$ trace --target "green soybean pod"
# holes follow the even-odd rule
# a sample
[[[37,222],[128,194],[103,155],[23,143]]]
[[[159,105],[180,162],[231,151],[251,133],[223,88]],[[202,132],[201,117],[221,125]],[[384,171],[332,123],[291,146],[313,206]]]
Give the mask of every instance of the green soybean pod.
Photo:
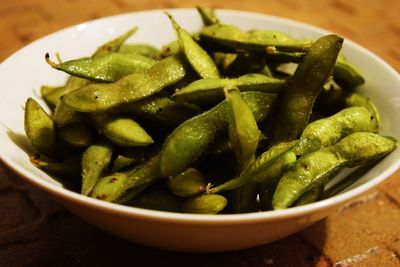
[[[82,122],[82,114],[74,109],[66,105],[64,101],[60,100],[57,105],[54,111],[52,118],[55,124],[59,127],[61,127],[74,123]]]
[[[55,125],[51,118],[41,106],[32,98],[28,98],[28,99],[25,105],[24,120],[24,126],[26,135],[34,148],[38,151],[50,157],[54,156],[55,151],[56,139]]]
[[[269,93],[277,93],[281,92],[286,82],[283,80],[270,77],[260,74],[247,74],[237,78],[211,79],[200,79],[191,83],[187,86],[176,91],[171,97],[173,100],[202,105],[209,105],[217,102],[223,100],[224,96],[223,88],[227,86],[237,86],[241,92],[250,91],[257,91]]]
[[[160,54],[161,58],[163,58],[176,55],[180,53],[181,51],[181,47],[178,40],[175,40],[171,42],[162,46]]]
[[[258,199],[257,201],[258,191],[258,185],[254,183],[250,183],[242,186],[231,191],[229,201],[231,208],[234,213],[242,213],[255,212],[260,209]]]
[[[224,131],[228,129],[229,111],[226,101],[223,101],[215,107],[186,121],[179,126],[169,135],[164,143],[160,153],[161,157],[160,162],[161,173],[165,176],[175,175],[183,171],[188,168],[190,164],[203,155],[206,150]],[[252,111],[254,116],[257,121],[261,121],[267,117],[275,97],[274,95],[257,92],[245,92],[241,94]]]
[[[82,58],[66,61],[58,64],[51,61],[47,52],[46,57],[46,62],[53,68],[65,72],[71,75],[97,82],[114,82],[125,76],[134,73],[143,71],[148,69],[156,63],[156,60],[150,58],[139,54],[127,53],[118,53],[114,52],[112,53],[108,53],[101,56]]]
[[[100,178],[103,171],[107,168],[110,163],[112,155],[113,149],[113,145],[108,142],[100,142],[92,145],[87,148],[83,154],[82,159],[82,183],[81,194],[85,195],[89,195]]]
[[[42,85],[40,89],[40,93],[42,98],[50,109],[54,109],[56,107],[58,100],[59,96],[57,96],[56,92],[63,90],[64,86],[52,86]]]
[[[304,59],[298,66],[293,76],[287,86],[281,98],[281,102],[278,106],[276,121],[272,131],[272,143],[277,143],[297,139],[307,124],[309,119],[314,102],[316,98],[330,74],[335,63],[344,39],[336,35],[328,35],[320,38],[312,45]]]
[[[326,146],[332,145],[348,134],[355,132],[377,132],[378,126],[371,113],[363,107],[357,106],[353,106],[342,110],[332,116],[314,121],[306,126],[295,149],[298,156],[307,153],[312,152]]]
[[[245,169],[254,160],[260,134],[257,124],[252,112],[243,98],[241,97],[240,92],[236,87],[225,87],[224,89],[225,97],[230,108],[231,114],[229,124],[229,138],[237,160],[241,169]]]
[[[201,17],[202,20],[204,25],[209,26],[207,25],[218,24],[219,22],[219,20],[215,13],[215,9],[206,7],[196,6],[196,8]]]
[[[146,146],[154,143],[154,141],[150,135],[136,122],[134,120],[127,117],[112,115],[104,112],[102,113],[89,113],[90,118],[93,122],[93,125],[98,128],[101,133],[114,143],[120,146],[126,147],[135,146]]]
[[[176,126],[197,114],[201,113],[201,109],[195,105],[187,103],[179,102],[169,98],[168,95],[160,93],[146,98],[141,100],[129,103],[123,104],[119,106],[115,109],[115,112],[130,115],[137,116],[155,123],[161,123],[164,125]]]
[[[111,202],[116,202],[132,189],[152,182],[157,178],[161,177],[160,173],[159,164],[159,157],[158,155],[151,158],[140,165],[127,170],[123,172],[115,172],[108,175],[100,180],[95,186],[91,194],[92,197],[106,201]]]
[[[220,76],[219,72],[217,67],[212,59],[205,50],[204,50],[194,41],[192,37],[186,30],[182,29],[174,19],[171,14],[167,13],[165,14],[169,17],[176,32],[180,46],[186,57],[195,71],[203,78],[219,78]]]
[[[175,212],[179,212],[182,199],[165,189],[159,188],[155,188],[157,189],[147,190],[134,199],[131,204],[136,207],[144,208],[148,209],[166,211]]]
[[[318,186],[314,188],[305,193],[295,202],[293,206],[301,206],[315,202],[321,199],[323,195],[324,187],[325,186]]]
[[[345,58],[343,54],[339,54],[337,61],[333,70],[333,78],[337,84],[343,88],[348,90],[352,90],[365,83],[365,80],[356,67],[351,64],[348,63]]]
[[[168,184],[168,189],[173,193],[178,196],[187,197],[193,196],[205,192],[207,186],[207,182],[203,175],[195,168],[189,168],[183,172],[169,179]]]
[[[210,193],[217,193],[224,190],[231,190],[252,183],[270,183],[279,178],[282,172],[292,165],[295,160],[296,162],[296,155],[290,150],[294,148],[297,141],[291,141],[293,142],[281,143],[273,146],[268,150],[259,156],[238,178],[232,179],[222,184],[212,188],[207,191]]]
[[[58,132],[60,138],[67,142],[69,144],[73,146],[80,147],[85,147],[89,146],[92,142],[94,137],[93,138],[93,133],[91,129],[85,124],[81,123],[73,123],[65,126],[59,129]]]
[[[133,27],[126,32],[116,38],[105,43],[101,46],[97,48],[96,52],[93,55],[93,57],[102,56],[102,55],[107,54],[111,52],[117,52],[125,42],[128,39],[136,32],[138,28],[137,27]]]
[[[373,120],[377,126],[378,127],[380,126],[381,122],[380,116],[378,111],[376,107],[369,99],[369,98],[359,93],[355,92],[351,92],[351,93],[346,94],[344,98],[344,105],[347,107],[356,106],[360,106],[366,108],[371,114]]]
[[[277,187],[273,197],[273,205],[274,209],[282,209],[291,206],[301,195],[315,187],[323,185],[333,177],[341,169],[347,166],[352,167],[370,162],[386,155],[395,149],[397,145],[393,138],[384,137],[373,133],[365,132],[356,132],[345,137],[338,142],[324,149],[319,150],[306,154],[298,159],[293,167],[282,176]]]
[[[80,156],[73,155],[61,161],[53,161],[41,159],[40,154],[35,154],[29,158],[31,163],[38,168],[51,175],[54,175],[58,177],[72,178],[79,179],[80,175],[81,167],[80,160]]]
[[[223,24],[214,24],[202,28],[199,34],[200,42],[203,45],[211,49],[226,52],[241,52],[245,51],[266,54],[268,49],[277,49],[282,51],[297,52],[308,51],[313,42],[309,40],[299,40],[292,38],[285,34],[277,31],[256,30],[248,32],[249,33],[244,32],[236,26]]]
[[[114,83],[106,84],[91,84],[62,96],[65,103],[72,108],[82,112],[88,112],[103,111],[121,104],[136,101],[145,98],[158,92],[167,86],[175,83],[182,79],[186,74],[184,63],[179,57],[168,57],[158,62],[146,71],[128,75]]]
[[[136,43],[132,44],[126,44],[122,45],[118,51],[118,52],[123,53],[133,53],[142,55],[153,59],[157,59],[159,56],[160,52],[157,48],[152,45],[148,44]]]
[[[187,213],[208,214],[216,214],[221,211],[225,208],[227,204],[227,200],[224,196],[215,194],[207,194],[203,195],[192,197],[184,201],[181,205],[181,210]]]

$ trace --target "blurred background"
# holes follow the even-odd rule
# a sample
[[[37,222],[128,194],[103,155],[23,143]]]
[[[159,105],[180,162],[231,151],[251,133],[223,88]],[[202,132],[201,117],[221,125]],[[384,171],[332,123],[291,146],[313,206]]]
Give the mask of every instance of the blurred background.
[[[188,254],[159,251],[128,243],[108,235],[88,225],[67,212],[44,193],[37,190],[24,182],[7,168],[0,164],[0,266],[120,266],[124,265],[141,266],[400,266],[400,172],[396,173],[384,184],[342,208],[324,220],[301,232],[279,241],[252,249],[235,252],[212,254]],[[400,72],[400,0],[355,0],[351,1],[339,0],[221,0],[217,1],[203,0],[200,5],[218,8],[252,11],[293,19],[318,26],[337,33],[358,43],[380,56]],[[51,0],[0,0],[0,62],[22,47],[37,39],[50,33],[81,22],[112,15],[150,9],[160,9],[197,6],[200,1],[156,0]]]

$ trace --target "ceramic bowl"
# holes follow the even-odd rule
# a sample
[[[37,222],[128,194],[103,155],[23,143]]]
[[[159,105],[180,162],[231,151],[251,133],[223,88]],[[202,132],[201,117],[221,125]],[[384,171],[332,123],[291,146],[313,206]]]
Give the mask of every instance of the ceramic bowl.
[[[102,43],[124,32],[136,24],[140,30],[128,41],[147,43],[159,46],[174,39],[175,35],[170,23],[162,10],[154,10],[107,17],[73,26],[49,35],[34,42],[18,51],[3,62],[0,66],[0,86],[1,90],[0,107],[0,156],[5,163],[28,182],[49,193],[75,215],[105,231],[122,238],[148,246],[175,251],[208,252],[226,251],[247,248],[267,243],[284,237],[296,232],[325,217],[342,205],[379,184],[399,168],[400,160],[400,150],[396,150],[363,175],[359,180],[344,192],[328,199],[304,206],[284,210],[228,215],[202,215],[174,213],[142,209],[104,202],[81,195],[68,189],[59,182],[36,168],[29,162],[27,153],[33,151],[25,137],[23,125],[23,105],[28,97],[33,97],[43,104],[39,96],[39,89],[42,84],[62,85],[67,76],[52,69],[45,63],[44,56],[46,52],[60,52],[63,59],[70,59],[89,55]],[[366,49],[348,40],[344,41],[344,51],[349,61],[358,66],[366,78],[366,84],[358,89],[372,99],[381,113],[382,121],[381,133],[400,138],[400,125],[398,118],[400,111],[400,75],[381,59]],[[296,37],[316,39],[328,31],[291,20],[260,14],[229,10],[218,10],[217,14],[224,23],[232,23],[246,30],[257,28],[275,29]],[[195,9],[172,9],[170,11],[181,25],[189,31],[197,31],[203,25]]]

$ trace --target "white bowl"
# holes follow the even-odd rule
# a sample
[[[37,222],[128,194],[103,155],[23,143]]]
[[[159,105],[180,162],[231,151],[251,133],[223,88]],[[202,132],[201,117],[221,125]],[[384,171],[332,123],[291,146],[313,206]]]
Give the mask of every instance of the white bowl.
[[[145,245],[169,250],[205,252],[227,251],[252,247],[276,240],[298,231],[323,218],[346,202],[379,184],[398,169],[400,164],[400,152],[398,148],[367,173],[346,192],[328,199],[304,206],[285,210],[229,215],[201,215],[173,213],[142,209],[109,203],[87,197],[66,189],[58,182],[36,168],[29,162],[26,150],[32,150],[24,135],[22,107],[28,97],[34,97],[41,103],[38,90],[42,84],[61,85],[67,76],[50,68],[44,61],[45,52],[60,52],[64,60],[90,55],[98,45],[122,33],[136,24],[140,29],[129,41],[146,42],[159,46],[173,40],[175,36],[169,21],[161,9],[113,16],[84,23],[59,31],[34,42],[15,53],[0,65],[0,86],[2,93],[0,100],[0,141],[1,145],[0,156],[4,162],[27,181],[49,193],[73,213],[97,227],[115,235]],[[371,52],[346,39],[344,46],[344,50],[348,60],[358,66],[366,77],[366,85],[359,89],[377,105],[382,117],[381,133],[400,138],[400,125],[398,118],[400,111],[400,78],[397,72]],[[295,37],[316,38],[329,32],[309,25],[281,18],[260,14],[227,10],[219,10],[218,15],[223,22],[234,24],[246,30],[254,28],[267,28],[282,31]],[[202,22],[194,9],[174,9],[170,11],[181,25],[190,31],[200,30]]]

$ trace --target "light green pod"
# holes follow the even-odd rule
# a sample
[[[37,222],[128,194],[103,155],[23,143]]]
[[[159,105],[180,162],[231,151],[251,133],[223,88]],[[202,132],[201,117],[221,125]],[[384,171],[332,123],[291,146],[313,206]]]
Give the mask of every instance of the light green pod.
[[[127,189],[126,186],[128,179],[127,173],[115,172],[105,177],[101,178],[101,180],[96,184],[91,193],[91,196],[98,199],[111,202],[115,201],[125,193]]]
[[[85,124],[81,123],[74,123],[65,126],[59,129],[58,131],[59,137],[68,143],[68,144],[79,147],[86,147],[90,145],[92,143],[93,139],[93,133],[91,129]]]
[[[167,57],[176,55],[180,53],[181,51],[181,47],[178,40],[175,40],[171,42],[162,46],[160,54],[162,58],[166,58]]]
[[[28,99],[25,105],[24,122],[24,126],[26,135],[34,148],[39,152],[44,154],[47,156],[54,156],[55,151],[56,139],[55,127],[54,123],[51,118],[39,104],[32,98],[28,98]]]
[[[156,179],[161,177],[159,167],[159,157],[158,155],[146,161],[142,164],[131,169],[127,170],[123,172],[115,172],[101,179],[95,186],[92,192],[92,197],[100,199],[106,201],[111,202],[115,202],[124,196],[124,194],[128,192],[141,185],[150,183]]]
[[[81,170],[80,157],[78,156],[71,156],[64,160],[59,162],[44,160],[40,158],[40,155],[34,155],[30,157],[30,162],[37,167],[50,175],[54,175],[58,177],[74,178],[77,180],[79,179]]]
[[[107,54],[111,52],[115,52],[119,51],[121,47],[126,41],[128,39],[136,32],[138,28],[134,27],[129,30],[116,38],[105,43],[101,46],[97,48],[96,52],[92,56],[95,57],[101,56]]]
[[[227,199],[224,197],[220,195],[214,194],[206,194],[204,195],[199,196],[195,197],[192,197],[184,201],[181,206],[181,210],[186,213],[209,214],[216,214],[221,211],[226,207],[227,203]]]
[[[128,75],[114,83],[106,84],[92,84],[69,93],[63,96],[63,99],[68,106],[82,112],[89,112],[102,111],[116,106],[120,104],[139,100],[154,94],[160,91],[167,86],[175,83],[182,79],[186,73],[184,63],[177,57],[168,57],[157,63],[148,70],[143,72]]]
[[[373,103],[365,96],[359,93],[353,92],[346,94],[344,101],[346,107],[356,106],[360,106],[365,108],[371,113],[373,121],[374,121],[378,128],[381,124],[381,121],[379,113],[377,109]]]
[[[82,114],[74,109],[68,106],[63,102],[65,101],[60,100],[57,105],[54,111],[53,117],[52,118],[54,122],[58,127],[62,127],[72,123],[82,122]]]
[[[148,69],[156,63],[157,61],[151,58],[139,54],[129,53],[115,53],[108,53],[101,56],[83,58],[66,61],[58,64],[51,61],[48,54],[46,54],[46,60],[50,66],[56,69],[67,73],[71,75],[97,82],[114,82],[130,74],[143,71]]]
[[[363,107],[357,106],[344,109],[329,117],[317,120],[307,125],[303,132],[295,149],[296,155],[302,155],[306,153],[312,152],[335,143],[348,134],[355,132],[377,132],[378,126],[371,113]]]
[[[147,120],[151,121],[155,123],[161,123],[164,125],[176,126],[197,114],[201,113],[201,109],[194,105],[173,100],[163,94],[157,94],[141,100],[134,102],[121,105],[115,109],[117,113],[134,115]]]
[[[172,99],[189,103],[193,103],[203,105],[211,104],[222,100],[224,96],[223,88],[227,86],[237,86],[241,92],[250,91],[259,91],[269,93],[276,93],[281,92],[286,82],[283,80],[270,77],[260,74],[247,74],[238,78],[228,79],[229,78],[221,79],[201,79],[193,82],[183,88],[178,90],[173,94]]]
[[[142,163],[147,157],[151,151],[152,150],[145,147],[128,147],[130,148],[125,148],[121,151],[119,152],[118,156],[114,159],[112,171],[119,171],[128,167],[132,165]]]
[[[260,53],[267,53],[267,49],[275,48],[284,51],[294,52],[299,51],[307,51],[313,42],[309,40],[298,40],[290,37],[280,32],[274,31],[256,30],[245,33],[236,26],[223,24],[214,24],[202,28],[199,35],[201,43],[216,47],[220,50],[225,51],[231,51],[235,52],[239,51],[248,51]]]
[[[176,32],[181,49],[185,55],[187,59],[195,71],[203,78],[218,78],[220,77],[218,69],[211,57],[208,54],[208,53],[195,42],[192,37],[186,30],[182,29],[174,19],[171,14],[167,13],[165,14],[169,17]]]
[[[167,138],[160,153],[161,154],[160,165],[161,173],[165,176],[175,175],[183,171],[189,167],[191,163],[200,157],[213,142],[223,134],[228,128],[229,114],[231,113],[225,100],[215,107],[186,121],[176,128]],[[245,92],[241,95],[247,103],[257,121],[260,121],[268,116],[272,104],[275,98],[274,95],[257,92]]]
[[[135,146],[146,146],[154,143],[154,141],[150,135],[137,123],[133,120],[129,118],[125,117],[112,115],[107,113],[92,113],[94,114],[89,114],[94,126],[98,128],[101,133],[114,143],[120,146],[126,147]]]
[[[82,159],[82,184],[81,193],[84,195],[89,195],[100,178],[103,171],[107,168],[110,163],[113,151],[113,147],[110,143],[106,142],[102,142],[100,143],[94,144],[88,147],[83,154]]]
[[[318,186],[310,190],[305,193],[295,202],[293,206],[301,206],[315,202],[321,199],[323,195],[324,187],[325,186]]]
[[[160,51],[155,47],[151,45],[147,44],[138,43],[134,43],[132,44],[125,44],[121,46],[118,52],[123,53],[134,53],[142,55],[153,59],[157,59],[159,57]]]
[[[198,6],[196,6],[196,8],[201,17],[202,20],[204,25],[206,26],[219,23],[219,20],[215,13],[215,9],[214,8],[210,8]]]
[[[56,92],[63,90],[64,86],[52,86],[42,85],[40,89],[40,93],[42,98],[50,109],[54,109],[56,107],[58,100],[59,102],[59,97]]]
[[[338,85],[345,89],[350,90],[354,89],[361,85],[365,83],[365,80],[359,71],[358,71],[356,67],[351,64],[348,63],[345,58],[343,54],[339,54],[339,55],[333,70],[333,78]]]
[[[257,147],[260,135],[260,131],[252,112],[243,98],[241,97],[240,92],[236,87],[225,87],[224,89],[225,97],[231,112],[229,123],[229,139],[241,170],[245,169],[248,165],[254,161]]]
[[[296,162],[296,155],[290,150],[295,146],[297,141],[291,141],[293,142],[281,143],[272,147],[257,158],[238,178],[232,179],[222,184],[208,190],[209,193],[217,193],[224,190],[230,190],[244,186],[244,185],[253,183],[272,184],[279,178],[281,174]]]
[[[347,166],[352,167],[363,164],[382,157],[394,150],[397,146],[395,141],[391,138],[384,137],[373,133],[365,132],[356,132],[345,137],[338,142],[324,149],[319,150],[306,154],[296,161],[295,165],[282,176],[274,194],[272,203],[274,209],[281,209],[289,207],[306,192],[315,187],[323,185],[332,178],[337,171]]]
[[[207,186],[207,182],[203,175],[196,169],[190,168],[183,172],[171,178],[168,182],[168,189],[177,196],[188,197],[200,194],[200,193],[205,192]]]

